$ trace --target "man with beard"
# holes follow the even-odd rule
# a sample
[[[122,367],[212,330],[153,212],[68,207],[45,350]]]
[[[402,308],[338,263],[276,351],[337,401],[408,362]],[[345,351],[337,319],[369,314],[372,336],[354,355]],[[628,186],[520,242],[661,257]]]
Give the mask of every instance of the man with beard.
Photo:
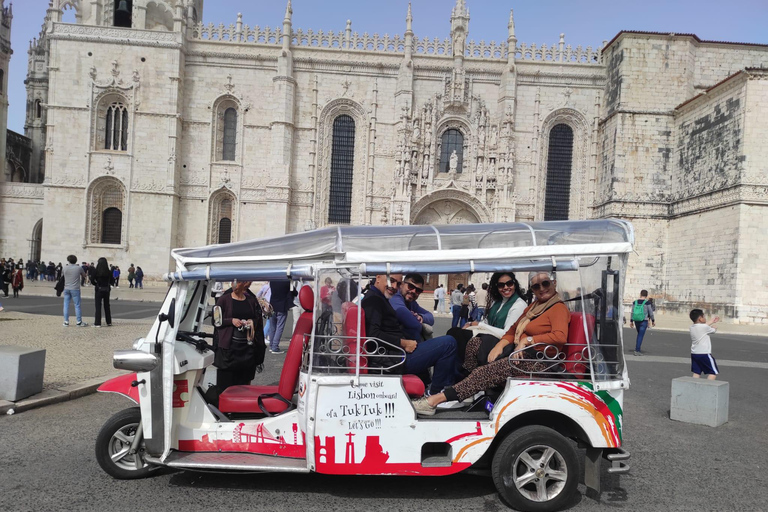
[[[369,291],[365,296],[362,302],[365,317],[366,337],[380,339],[396,347],[402,348],[406,354],[403,364],[391,370],[392,373],[425,374],[432,366],[434,370],[429,393],[438,393],[445,387],[455,382],[456,376],[456,340],[450,336],[445,336],[420,342],[414,338],[423,339],[408,327],[408,332],[412,332],[413,336],[408,337],[389,299],[399,293],[403,281],[402,274],[377,275]],[[389,366],[396,361],[399,351],[386,345],[387,353],[394,357],[385,358],[386,363],[378,366]],[[376,366],[377,357],[369,359],[369,366]],[[410,286],[416,286],[412,278]],[[404,287],[410,291],[408,285]],[[413,312],[407,311],[412,316]]]

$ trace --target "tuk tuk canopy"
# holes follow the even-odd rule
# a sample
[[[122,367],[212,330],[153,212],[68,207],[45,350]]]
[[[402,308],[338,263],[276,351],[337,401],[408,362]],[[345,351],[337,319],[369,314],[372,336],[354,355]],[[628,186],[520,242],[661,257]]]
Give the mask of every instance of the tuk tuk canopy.
[[[464,272],[491,272],[507,270],[576,270],[579,258],[604,255],[623,255],[632,251],[634,236],[631,223],[614,219],[595,220],[445,225],[372,226],[337,226],[282,236],[200,247],[172,250],[172,256],[177,263],[177,271],[165,275],[168,281],[211,279],[220,280],[242,279],[259,280],[284,279],[312,279],[315,269],[321,266],[347,267],[362,275],[409,272],[453,273]]]

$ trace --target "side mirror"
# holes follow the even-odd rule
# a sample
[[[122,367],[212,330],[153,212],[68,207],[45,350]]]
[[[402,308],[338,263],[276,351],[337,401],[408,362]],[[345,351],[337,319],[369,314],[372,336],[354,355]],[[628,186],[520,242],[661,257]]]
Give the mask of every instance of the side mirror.
[[[213,325],[216,327],[221,327],[222,325],[222,310],[220,306],[214,306],[213,309]]]
[[[171,327],[175,327],[175,310],[176,300],[177,299],[173,298],[170,304],[168,313],[159,313],[158,319],[162,322],[167,321]]]

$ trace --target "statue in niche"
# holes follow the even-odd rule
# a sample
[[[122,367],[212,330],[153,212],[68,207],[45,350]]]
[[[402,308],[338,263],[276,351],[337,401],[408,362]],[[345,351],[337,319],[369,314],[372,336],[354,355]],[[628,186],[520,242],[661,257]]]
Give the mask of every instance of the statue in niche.
[[[417,145],[421,137],[421,132],[418,119],[414,119],[413,124],[413,128],[411,136],[411,141],[414,146]]]
[[[449,170],[452,174],[453,173],[457,172],[458,162],[458,156],[456,150],[453,150],[450,156],[449,161]]]
[[[424,137],[425,147],[428,152],[431,145],[431,143],[432,133],[430,124],[426,122],[425,127]]]
[[[498,130],[496,126],[495,125],[491,128],[490,139],[490,147],[492,148],[496,148],[498,143]]]
[[[405,176],[410,176],[411,172],[411,164],[409,160],[408,159],[405,163],[404,172]]]
[[[491,177],[495,176],[495,171],[494,164],[490,159],[487,164],[486,173],[487,176]]]
[[[484,124],[479,126],[478,139],[480,148],[484,148],[486,140],[485,128]]]
[[[481,162],[480,158],[478,158],[476,164],[475,170],[475,174],[479,176],[480,175],[483,173],[483,166]]]
[[[422,170],[422,178],[424,179],[428,179],[429,175],[429,160],[427,156],[425,155],[423,159]]]
[[[456,56],[460,55],[464,55],[465,51],[464,47],[466,38],[466,36],[462,30],[457,30],[453,37],[453,55]]]

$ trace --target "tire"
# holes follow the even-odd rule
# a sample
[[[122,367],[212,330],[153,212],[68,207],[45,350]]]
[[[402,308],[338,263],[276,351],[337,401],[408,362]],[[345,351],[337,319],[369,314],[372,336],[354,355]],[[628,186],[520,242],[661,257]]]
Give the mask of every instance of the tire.
[[[112,416],[104,425],[97,436],[95,449],[96,459],[102,469],[108,474],[117,479],[135,479],[145,477],[156,468],[148,464],[143,456],[145,449],[143,440],[141,441],[136,454],[127,454],[141,420],[140,408],[136,407],[123,410]]]
[[[550,512],[564,508],[570,501],[577,490],[580,468],[577,453],[572,443],[553,429],[533,424],[511,432],[501,443],[496,450],[492,462],[492,477],[497,490],[504,501],[514,509],[529,512]]]

